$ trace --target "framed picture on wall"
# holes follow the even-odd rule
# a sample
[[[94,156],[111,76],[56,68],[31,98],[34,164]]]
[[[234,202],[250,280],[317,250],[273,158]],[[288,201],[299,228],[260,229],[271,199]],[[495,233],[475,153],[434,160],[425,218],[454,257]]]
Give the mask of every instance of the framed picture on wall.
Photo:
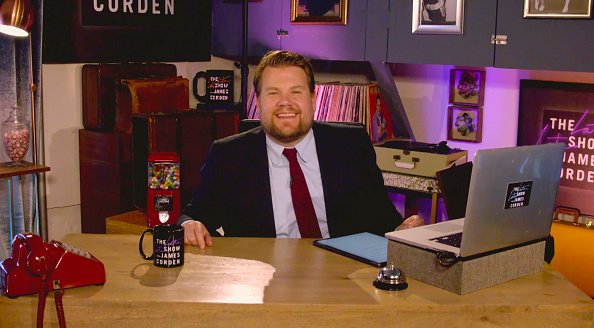
[[[529,18],[591,18],[592,0],[524,0],[524,16],[522,17]]]
[[[485,71],[481,70],[455,69],[450,70],[450,93],[449,102],[452,104],[470,106],[484,106],[484,95]]]
[[[348,0],[291,0],[291,23],[296,24],[337,24],[346,25],[347,21],[348,4]]]
[[[482,140],[482,108],[474,107],[448,106],[448,140],[452,140],[472,142],[480,143]]]
[[[463,34],[464,0],[413,0],[412,25],[412,33],[417,34]]]

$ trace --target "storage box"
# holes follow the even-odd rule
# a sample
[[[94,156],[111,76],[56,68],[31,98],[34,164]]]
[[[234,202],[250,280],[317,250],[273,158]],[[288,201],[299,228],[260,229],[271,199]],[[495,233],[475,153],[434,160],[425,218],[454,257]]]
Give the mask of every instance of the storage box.
[[[450,266],[444,266],[439,263],[435,252],[430,251],[391,240],[388,240],[388,264],[393,264],[398,268],[403,271],[406,276],[459,294],[464,294],[488,287],[527,275],[543,271],[545,242],[541,241],[507,250],[467,260],[459,261]]]
[[[411,141],[397,140],[389,140],[382,143],[374,145],[377,165],[383,171],[401,173],[436,178],[436,172],[445,169],[454,163],[461,164],[467,162],[467,151],[459,149],[452,149],[446,146],[444,142],[437,144],[430,144]]]

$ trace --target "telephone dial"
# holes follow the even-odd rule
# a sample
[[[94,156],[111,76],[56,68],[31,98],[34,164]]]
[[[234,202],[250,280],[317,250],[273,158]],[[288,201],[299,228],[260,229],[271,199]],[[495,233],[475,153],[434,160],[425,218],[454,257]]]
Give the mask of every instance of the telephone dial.
[[[64,289],[92,285],[101,285],[105,283],[105,271],[103,263],[87,252],[61,242],[53,240],[48,243],[44,242],[40,236],[29,233],[15,235],[12,246],[12,257],[6,259],[0,263],[0,289],[6,296],[11,297],[39,293],[38,320],[38,327],[43,326],[43,309],[47,292],[56,291],[56,306],[60,321],[60,327],[65,327],[62,321],[63,317],[61,298]]]

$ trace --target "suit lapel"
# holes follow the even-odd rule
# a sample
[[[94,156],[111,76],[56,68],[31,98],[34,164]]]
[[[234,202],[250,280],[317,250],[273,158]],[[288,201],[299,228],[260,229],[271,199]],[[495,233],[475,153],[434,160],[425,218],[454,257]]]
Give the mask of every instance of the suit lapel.
[[[267,154],[266,141],[264,132],[260,129],[250,147],[254,150],[250,152],[248,163],[253,169],[254,174],[249,177],[251,187],[245,192],[255,192],[257,201],[253,206],[256,210],[253,212],[251,222],[255,223],[254,231],[260,231],[266,236],[275,238],[276,234],[271,194],[268,158]]]
[[[336,196],[338,193],[335,186],[339,186],[337,171],[335,167],[336,159],[335,160],[336,150],[330,146],[333,143],[328,141],[332,136],[328,134],[324,126],[314,123],[313,129],[314,133],[319,164],[322,181],[327,221],[330,234],[331,236],[335,225],[335,219],[338,215],[332,210],[338,208]]]

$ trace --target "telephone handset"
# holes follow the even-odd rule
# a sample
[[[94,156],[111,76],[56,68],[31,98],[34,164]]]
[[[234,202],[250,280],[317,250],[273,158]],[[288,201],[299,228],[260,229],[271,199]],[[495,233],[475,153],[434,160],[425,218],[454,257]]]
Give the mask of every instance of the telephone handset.
[[[29,233],[15,235],[12,246],[12,257],[6,259],[0,263],[0,287],[7,296],[12,297],[38,293],[43,279],[47,291],[91,285],[100,285],[105,283],[105,270],[103,264],[89,253],[69,245],[53,240],[49,243],[45,243],[39,236]]]

